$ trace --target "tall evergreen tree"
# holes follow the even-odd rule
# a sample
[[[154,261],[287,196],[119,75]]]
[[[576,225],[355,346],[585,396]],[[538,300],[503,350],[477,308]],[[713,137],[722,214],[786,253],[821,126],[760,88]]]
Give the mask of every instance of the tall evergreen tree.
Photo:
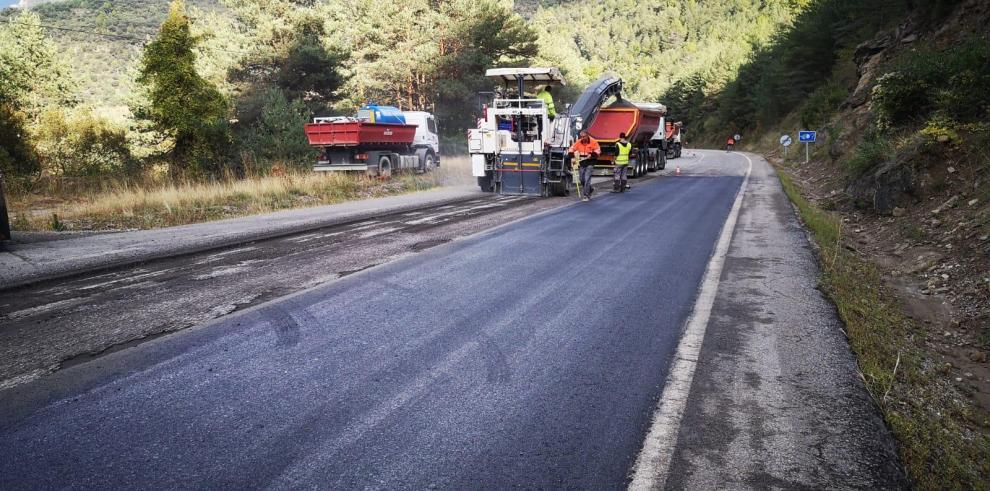
[[[138,82],[146,87],[149,105],[135,109],[137,116],[150,121],[156,130],[170,138],[172,143],[169,155],[170,163],[183,173],[218,175],[223,170],[231,140],[226,120],[227,104],[217,88],[199,75],[195,67],[196,56],[194,50],[200,39],[191,34],[184,0],[173,0],[167,17],[161,27],[158,37],[146,47],[142,57]]]

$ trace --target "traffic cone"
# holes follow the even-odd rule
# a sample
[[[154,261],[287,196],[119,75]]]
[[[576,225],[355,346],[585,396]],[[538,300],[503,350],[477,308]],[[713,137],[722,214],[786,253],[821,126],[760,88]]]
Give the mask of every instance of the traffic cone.
[[[675,174],[676,176],[680,176],[681,174],[681,169],[678,165],[676,168]]]

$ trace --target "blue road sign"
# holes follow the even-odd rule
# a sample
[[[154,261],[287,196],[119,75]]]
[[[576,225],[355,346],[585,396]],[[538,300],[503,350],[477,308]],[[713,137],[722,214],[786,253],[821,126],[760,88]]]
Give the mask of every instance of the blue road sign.
[[[808,143],[811,142],[816,142],[817,131],[799,131],[799,141]]]

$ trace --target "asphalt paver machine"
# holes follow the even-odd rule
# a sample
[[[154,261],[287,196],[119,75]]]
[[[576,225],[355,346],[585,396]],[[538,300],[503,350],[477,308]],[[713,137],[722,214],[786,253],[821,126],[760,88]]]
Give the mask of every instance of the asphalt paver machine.
[[[533,95],[542,86],[559,86],[565,83],[558,69],[550,67],[500,68],[486,70],[486,77],[499,84],[490,101],[483,106],[483,115],[475,128],[469,130],[468,138],[472,164],[472,172],[482,190],[508,195],[531,195],[544,196],[566,194],[570,175],[562,164],[551,169],[547,157],[554,127],[544,102]]]

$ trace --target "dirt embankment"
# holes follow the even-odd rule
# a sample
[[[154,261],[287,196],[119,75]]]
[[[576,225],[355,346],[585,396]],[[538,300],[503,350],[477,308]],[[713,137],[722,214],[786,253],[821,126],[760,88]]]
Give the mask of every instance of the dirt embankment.
[[[962,130],[931,134],[931,122],[887,134],[876,156],[862,169],[865,143],[877,126],[876,86],[903,58],[926,48],[950,51],[963,40],[987,37],[985,25],[990,21],[990,3],[972,0],[961,2],[951,13],[935,24],[920,14],[860,45],[846,62],[855,65],[855,76],[848,80],[849,96],[818,136],[819,143],[809,164],[795,159],[794,151],[785,162],[776,141],[780,133],[767,134],[757,147],[783,170],[812,204],[837,216],[841,230],[841,247],[878,270],[882,289],[898,304],[911,328],[911,344],[919,347],[924,357],[918,372],[937,379],[939,397],[958,402],[968,409],[957,414],[938,413],[939,405],[930,406],[940,418],[956,418],[963,438],[977,441],[990,435],[990,225],[990,152],[985,144],[986,127],[967,133]],[[910,392],[910,384],[919,381],[905,381],[905,390]]]

